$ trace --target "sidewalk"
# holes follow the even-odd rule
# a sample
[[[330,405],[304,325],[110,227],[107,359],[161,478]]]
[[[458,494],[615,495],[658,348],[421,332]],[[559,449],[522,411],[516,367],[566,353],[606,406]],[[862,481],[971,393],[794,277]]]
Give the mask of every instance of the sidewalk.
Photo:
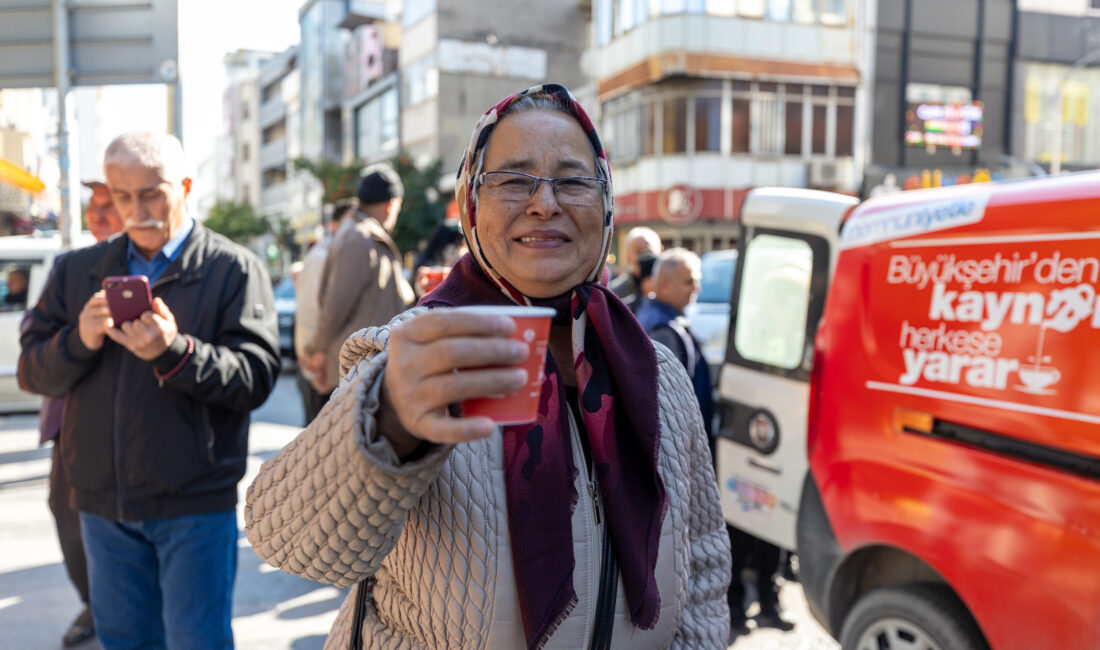
[[[65,573],[47,503],[50,448],[37,448],[37,415],[0,416],[0,649],[49,650],[60,648],[60,640],[72,618],[79,612],[79,600]],[[244,535],[239,506],[238,517],[241,528],[239,561],[234,601],[234,629],[237,648],[267,650],[320,650],[344,594],[341,590],[281,573],[265,564],[254,554]],[[254,414],[247,476],[241,483],[241,504],[247,487],[262,463],[301,431],[288,423],[300,423],[301,413],[292,375],[284,375],[267,404]],[[99,650],[95,641],[83,645],[80,650]],[[279,420],[289,424],[277,424],[262,420]]]

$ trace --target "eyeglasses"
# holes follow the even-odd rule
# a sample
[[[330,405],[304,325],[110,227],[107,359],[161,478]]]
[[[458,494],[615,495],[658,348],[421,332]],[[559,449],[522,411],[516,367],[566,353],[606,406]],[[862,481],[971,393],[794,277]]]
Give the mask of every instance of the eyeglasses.
[[[606,181],[595,177],[572,177],[544,178],[520,172],[506,171],[482,172],[477,178],[487,197],[505,201],[526,201],[538,191],[539,184],[544,181],[550,183],[558,202],[570,205],[597,205],[602,204]]]

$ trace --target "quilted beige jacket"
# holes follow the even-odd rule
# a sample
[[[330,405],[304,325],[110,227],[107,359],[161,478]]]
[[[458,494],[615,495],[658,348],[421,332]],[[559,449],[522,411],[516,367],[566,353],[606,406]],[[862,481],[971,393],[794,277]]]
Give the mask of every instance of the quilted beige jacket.
[[[247,537],[260,557],[285,572],[341,587],[351,586],[372,575],[377,581],[363,627],[365,648],[437,649],[466,648],[519,649],[525,646],[512,563],[500,435],[455,446],[439,446],[418,461],[401,464],[375,423],[390,328],[422,310],[416,308],[396,317],[389,326],[365,329],[349,338],[342,352],[343,381],[314,423],[263,466],[248,491],[245,515]],[[662,428],[660,469],[670,501],[662,526],[656,573],[662,607],[655,630],[634,629],[620,582],[613,637],[614,648],[726,648],[729,626],[726,592],[730,577],[730,552],[707,443],[690,381],[681,365],[667,349],[658,345],[659,407]],[[578,650],[588,647],[594,622],[602,533],[591,501],[583,495],[573,513],[576,606],[547,642],[547,649]],[[325,647],[343,650],[348,647],[355,589],[342,605]],[[578,494],[587,495],[585,472],[578,477]]]

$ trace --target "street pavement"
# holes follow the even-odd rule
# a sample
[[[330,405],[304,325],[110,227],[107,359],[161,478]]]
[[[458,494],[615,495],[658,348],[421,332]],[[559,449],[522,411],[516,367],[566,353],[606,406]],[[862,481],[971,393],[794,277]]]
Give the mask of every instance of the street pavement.
[[[79,609],[79,600],[65,573],[47,500],[50,449],[37,447],[37,414],[0,415],[0,649],[49,650],[60,648],[60,639]],[[249,650],[317,650],[322,648],[327,631],[346,592],[282,573],[257,558],[246,540],[238,506],[241,534],[233,623],[237,647]],[[268,459],[299,433],[304,416],[292,372],[283,374],[267,403],[253,414],[247,474],[240,487],[242,505],[245,490],[264,460]],[[837,650],[837,646],[809,615],[798,583],[786,584],[780,598],[796,628],[789,632],[763,628],[735,640],[729,650]],[[93,641],[80,646],[81,650],[100,650],[99,644]]]

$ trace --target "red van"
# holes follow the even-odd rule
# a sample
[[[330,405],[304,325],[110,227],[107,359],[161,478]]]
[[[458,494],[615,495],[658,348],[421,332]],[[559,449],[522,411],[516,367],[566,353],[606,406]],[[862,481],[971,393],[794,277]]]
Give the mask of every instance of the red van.
[[[790,190],[768,190],[747,199],[745,227],[731,310],[731,335],[720,383],[719,477],[728,521],[798,552],[802,585],[815,615],[846,649],[896,650],[900,648],[1026,650],[1100,648],[1100,372],[1100,256],[1100,172],[909,192],[869,200],[845,212],[836,238],[805,232],[813,201],[805,196],[786,227],[773,217],[767,229],[754,225],[753,202],[765,207]],[[761,309],[751,310],[754,295],[779,296],[800,308],[787,312],[790,343],[769,348],[749,334],[778,328]],[[754,242],[765,235],[768,249],[802,249],[801,264],[759,265],[752,280]],[[768,395],[751,376],[786,380],[789,390]],[[840,198],[820,193],[820,210],[835,215]],[[803,451],[803,458],[779,460],[779,449]],[[805,412],[804,421],[782,416],[788,412]],[[769,282],[784,289],[760,295]]]

